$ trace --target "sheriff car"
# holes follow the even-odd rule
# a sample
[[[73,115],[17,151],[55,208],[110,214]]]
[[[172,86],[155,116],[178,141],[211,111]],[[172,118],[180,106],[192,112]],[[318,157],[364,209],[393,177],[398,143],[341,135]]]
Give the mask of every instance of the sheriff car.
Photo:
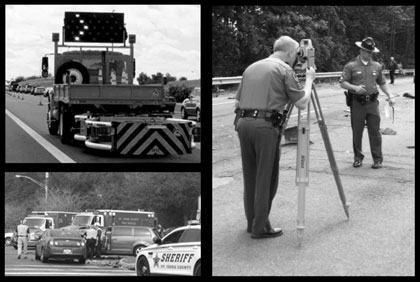
[[[190,225],[174,229],[174,230],[161,239],[155,239],[154,244],[142,249],[138,252],[135,265],[137,276],[162,275],[178,275],[201,276],[201,224],[190,224]]]

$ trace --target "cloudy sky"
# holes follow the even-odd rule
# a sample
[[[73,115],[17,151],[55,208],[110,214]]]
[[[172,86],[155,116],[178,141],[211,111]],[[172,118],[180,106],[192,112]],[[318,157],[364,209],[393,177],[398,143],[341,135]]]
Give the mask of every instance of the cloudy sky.
[[[41,60],[45,53],[53,53],[52,32],[60,33],[60,45],[62,41],[62,28],[64,21],[64,15],[65,11],[84,12],[107,12],[124,13],[124,19],[128,34],[135,34],[134,55],[136,59],[136,77],[141,72],[145,72],[149,76],[160,72],[164,74],[168,73],[178,79],[183,76],[189,79],[200,79],[200,5],[195,5],[6,5],[6,80],[20,76],[41,75]],[[116,49],[115,51],[129,54],[129,49]],[[53,56],[49,56],[50,71],[53,65]],[[59,52],[65,52],[68,48],[59,48]]]

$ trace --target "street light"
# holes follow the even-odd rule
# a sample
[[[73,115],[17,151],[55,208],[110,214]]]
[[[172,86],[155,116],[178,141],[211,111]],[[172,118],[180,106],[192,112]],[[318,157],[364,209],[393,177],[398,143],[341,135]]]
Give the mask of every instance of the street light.
[[[47,171],[45,174],[45,184],[42,183],[28,176],[22,175],[15,175],[17,179],[18,178],[25,178],[35,183],[41,187],[41,188],[45,188],[45,200],[47,203],[48,191],[48,180],[49,174]]]

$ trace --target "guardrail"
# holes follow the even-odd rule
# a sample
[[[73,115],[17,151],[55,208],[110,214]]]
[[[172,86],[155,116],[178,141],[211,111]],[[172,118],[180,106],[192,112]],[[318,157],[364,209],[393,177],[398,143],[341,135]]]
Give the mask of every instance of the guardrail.
[[[236,76],[234,77],[218,77],[212,78],[212,85],[215,86],[230,84],[238,84],[241,82],[242,76]],[[326,79],[339,78],[343,72],[339,71],[341,72],[329,72],[317,73],[316,76],[316,80],[321,79]],[[411,72],[414,76],[414,69],[407,69],[402,71],[406,74],[410,74]],[[389,70],[384,70],[383,73],[387,75],[389,74]],[[397,70],[396,75],[401,74]]]

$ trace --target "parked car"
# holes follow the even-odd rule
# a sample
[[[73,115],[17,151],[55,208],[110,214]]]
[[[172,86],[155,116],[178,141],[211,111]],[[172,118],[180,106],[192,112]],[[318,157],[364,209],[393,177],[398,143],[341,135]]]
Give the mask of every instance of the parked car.
[[[161,238],[156,228],[151,227],[139,226],[113,226],[111,227],[106,227],[104,234],[105,236],[104,240],[102,247],[102,254],[119,254],[132,255],[136,256],[139,250],[152,244],[154,239]]]
[[[43,87],[36,87],[33,92],[33,95],[37,96],[38,95],[44,95],[45,88]]]
[[[84,264],[86,260],[86,248],[84,239],[80,236],[79,232],[74,230],[64,229],[50,229],[45,231],[44,231],[41,237],[38,241],[36,245],[35,252],[35,259],[40,260],[45,263],[51,258],[58,259],[78,259],[79,263]]]
[[[201,120],[201,109],[200,104],[201,92],[201,88],[199,87],[195,87],[188,98],[183,101],[181,107],[181,117],[184,119],[188,119],[189,116],[195,116],[197,121],[200,122]]]
[[[30,234],[28,240],[28,249],[35,249],[35,246],[42,235],[43,231],[41,229],[34,227],[29,227]],[[15,233],[14,232],[14,236],[12,239],[12,243],[11,241],[12,246],[16,249],[18,248],[17,238],[17,234]]]
[[[140,250],[136,258],[136,262],[135,267],[137,276],[162,275],[188,275],[201,276],[201,224],[192,224],[184,227],[177,228],[161,239],[155,239],[155,244]]]
[[[26,85],[24,89],[24,93],[28,94],[28,92],[29,94],[32,88],[32,86],[30,85]]]

